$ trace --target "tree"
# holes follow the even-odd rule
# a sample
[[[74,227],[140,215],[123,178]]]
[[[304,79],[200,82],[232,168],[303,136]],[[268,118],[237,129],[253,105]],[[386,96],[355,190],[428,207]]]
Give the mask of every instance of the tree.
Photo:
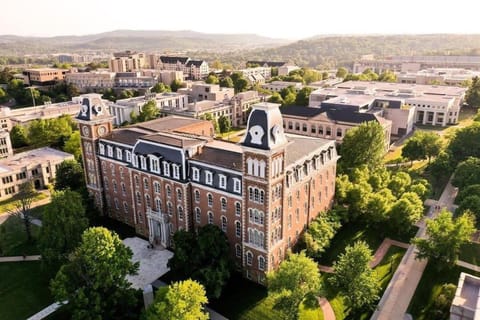
[[[178,89],[182,87],[182,83],[181,81],[176,79],[175,81],[174,79],[170,85],[170,89],[171,87],[172,92],[177,92]]]
[[[170,86],[164,84],[160,82],[158,82],[152,87],[151,92],[160,93],[166,92],[170,92],[171,90]]]
[[[337,231],[341,226],[340,222],[336,218],[331,216],[331,211],[326,213],[322,213],[310,223],[307,230],[304,234],[304,239],[306,246],[306,252],[309,257],[315,258],[319,258],[326,248],[330,247],[330,241],[335,235]]]
[[[465,100],[468,105],[472,107],[479,107],[480,105],[480,79],[476,75],[472,80],[472,81],[466,92],[465,96]]]
[[[137,303],[135,293],[125,276],[136,274],[139,264],[131,262],[132,250],[123,244],[118,235],[102,227],[94,227],[84,231],[80,244],[69,257],[69,261],[61,267],[51,284],[51,289],[56,301],[63,301],[68,300],[67,308],[71,309],[74,319],[132,319],[139,316],[132,313],[132,309]]]
[[[334,287],[339,290],[350,308],[354,310],[358,310],[363,307],[371,304],[378,299],[378,294],[380,290],[380,283],[376,273],[369,265],[373,258],[372,252],[366,243],[362,241],[357,241],[351,246],[345,247],[345,252],[340,255],[333,265],[334,272],[332,276],[329,280]]]
[[[184,280],[186,281],[176,282],[167,287],[162,287],[157,291],[154,302],[147,312],[147,320],[168,320],[172,319],[181,320],[206,320],[210,318],[204,310],[205,305],[208,301],[204,287],[198,282],[191,280]]]
[[[268,102],[274,103],[283,104],[284,102],[281,96],[278,92],[273,92],[271,96],[268,100]]]
[[[295,104],[301,106],[308,106],[309,104],[309,97],[313,89],[309,87],[304,87],[297,93],[295,101]]]
[[[451,184],[462,189],[470,185],[480,184],[480,158],[470,157],[460,163],[459,163],[455,171],[455,174]]]
[[[67,140],[62,150],[68,153],[73,154],[76,160],[80,162],[82,154],[81,147],[81,140],[80,133],[77,129],[77,131],[73,132]]]
[[[149,100],[148,102],[143,105],[139,114],[137,118],[139,122],[142,122],[151,120],[155,119],[159,116],[160,112],[155,101],[153,100]]]
[[[362,165],[366,165],[370,170],[377,168],[381,165],[385,151],[385,140],[384,131],[381,125],[375,121],[372,121],[363,123],[359,126],[351,129],[347,131],[343,140],[340,150],[341,157],[340,161],[341,167],[345,172],[349,172]]]
[[[475,218],[471,213],[467,212],[454,219],[451,212],[443,210],[436,219],[427,219],[426,224],[426,230],[427,238],[414,238],[411,242],[419,248],[415,258],[419,259],[430,259],[438,268],[451,267],[455,266],[461,246],[466,243],[469,243],[472,235],[475,231]]]
[[[13,126],[11,131],[10,133],[10,137],[12,144],[13,148],[18,148],[23,147],[28,145],[28,141],[27,134],[25,127],[21,125],[17,125]]]
[[[15,202],[15,207],[12,212],[23,220],[28,243],[32,241],[31,224],[31,205],[36,195],[36,191],[34,187],[33,181],[30,180],[19,185],[17,194],[13,198]]]
[[[42,227],[39,240],[42,258],[48,265],[55,267],[55,270],[67,261],[67,256],[80,242],[82,233],[88,227],[88,221],[85,215],[85,209],[82,203],[83,199],[79,193],[67,189],[63,191],[58,191],[53,194],[51,203],[45,208],[42,220]]]
[[[320,276],[317,264],[311,259],[306,256],[303,251],[299,254],[290,254],[280,265],[277,271],[274,271],[267,274],[269,295],[273,296],[275,300],[275,308],[281,310],[286,319],[296,319],[298,314],[298,308],[301,302],[309,295],[317,295],[320,289]]]
[[[412,192],[406,192],[393,204],[389,213],[390,227],[394,230],[400,230],[404,232],[408,232],[412,228],[415,223],[419,221],[423,214],[423,203],[419,196]]]
[[[412,161],[417,160],[428,158],[429,164],[432,158],[438,156],[442,148],[442,142],[440,136],[432,132],[416,131],[412,137],[408,139],[402,150],[402,156]]]
[[[204,120],[208,120],[212,122],[214,129],[217,133],[219,130],[219,126],[218,121],[214,118],[212,114],[207,112],[201,116],[200,115],[200,119]]]
[[[220,88],[221,87],[233,88],[234,86],[234,84],[231,78],[227,76],[225,77],[219,81]]]
[[[80,163],[75,160],[64,160],[59,166],[56,173],[55,180],[55,190],[61,190],[70,189],[74,191],[82,191],[85,187],[84,171]]]
[[[336,77],[339,78],[345,78],[347,76],[348,72],[347,68],[341,67],[337,69]]]
[[[113,89],[111,88],[107,88],[109,89],[105,89],[105,91],[103,93],[102,98],[111,101],[115,102],[117,99],[117,97]]]
[[[451,157],[453,165],[455,165],[460,162],[470,157],[480,157],[480,122],[476,122],[471,125],[467,127],[456,130],[454,135],[449,144],[447,148],[448,152]]]
[[[2,103],[8,101],[8,96],[7,94],[1,86],[0,89],[0,103]]]
[[[211,74],[206,78],[205,83],[210,84],[219,84],[219,80],[217,76],[213,74]]]
[[[378,78],[378,81],[387,82],[395,82],[397,81],[397,77],[395,73],[393,71],[389,70],[386,70],[380,74]]]
[[[421,140],[424,146],[425,150],[425,154],[428,159],[429,164],[430,162],[432,157],[434,157],[438,156],[442,148],[442,141],[439,135],[435,133],[431,132],[422,132],[422,140]]]
[[[410,160],[412,165],[414,160],[424,159],[425,157],[425,150],[421,143],[419,139],[413,137],[408,139],[402,149],[402,157],[406,158],[406,159]]]
[[[411,179],[410,175],[406,172],[404,172],[400,171],[392,175],[389,182],[388,187],[396,197],[398,197],[402,195],[408,188],[411,184]]]
[[[455,198],[455,202],[456,204],[460,204],[466,197],[473,195],[480,195],[480,184],[472,184],[474,185],[469,185],[464,188],[461,189]]]
[[[225,133],[231,130],[231,123],[229,117],[225,116],[226,115],[221,115],[218,120],[218,125],[220,133]]]
[[[249,84],[247,80],[242,77],[243,78],[240,78],[236,81],[234,83],[234,87],[235,93],[239,93],[245,91],[248,87]]]
[[[468,211],[472,213],[475,217],[478,225],[480,221],[480,194],[473,194],[466,197],[461,201],[459,206],[456,211],[457,215],[459,213],[463,213]]]
[[[231,273],[231,262],[229,258],[230,254],[229,244],[224,232],[215,225],[209,224],[198,229],[198,234],[191,233],[183,231],[178,231],[174,236],[174,256],[169,260],[168,265],[174,274],[181,278],[191,278],[198,281],[205,287],[208,297],[218,298]]]
[[[441,286],[440,291],[435,298],[433,305],[429,313],[429,318],[439,320],[446,320],[450,319],[450,308],[452,304],[454,298],[457,287],[457,284],[447,283]]]

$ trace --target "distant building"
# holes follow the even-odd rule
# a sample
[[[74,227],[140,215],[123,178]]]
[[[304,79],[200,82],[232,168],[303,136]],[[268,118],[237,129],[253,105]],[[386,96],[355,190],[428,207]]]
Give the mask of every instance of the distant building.
[[[151,76],[142,76],[140,71],[135,72],[117,72],[114,79],[114,87],[128,89],[128,88],[135,89],[141,88],[145,89],[153,87],[157,82],[156,78]]]
[[[67,74],[68,70],[64,69],[50,68],[38,68],[36,69],[26,69],[22,72],[23,76],[24,84],[28,86],[33,86],[31,85],[40,86],[52,86],[59,82],[64,80],[66,74]]]
[[[182,88],[177,91],[179,93],[186,94],[190,97],[189,102],[207,100],[212,101],[222,101],[230,99],[234,96],[234,89],[221,87],[217,84],[209,84],[202,82],[194,82],[190,88]]]
[[[23,152],[0,160],[0,200],[4,200],[13,197],[18,191],[19,185],[28,181],[33,181],[34,185],[36,189],[42,189],[53,182],[59,164],[66,160],[73,160],[75,156],[52,148],[46,147]]]
[[[292,65],[285,65],[278,67],[278,75],[281,76],[286,76],[290,74],[290,72],[301,69],[300,68],[300,67]]]
[[[450,320],[476,320],[480,319],[480,278],[466,273],[462,272],[459,279],[455,295],[450,310]]]
[[[207,62],[203,60],[195,60],[188,57],[174,56],[160,56],[156,68],[161,70],[182,71],[185,76],[188,80],[199,80],[203,79],[207,77],[209,73],[209,67]]]
[[[13,155],[13,150],[10,138],[9,132],[3,129],[1,130],[0,131],[0,158],[5,158]]]
[[[396,73],[397,78],[397,82],[402,83],[414,84],[431,85],[435,84],[438,85],[461,86],[465,81],[471,80],[473,77],[480,76],[480,71],[474,71],[465,69],[451,68],[429,68],[431,69],[426,69],[415,72],[402,72]]]
[[[247,61],[246,65],[247,67],[248,68],[253,65],[257,65],[261,67],[266,67],[270,68],[275,67],[281,67],[286,65],[288,63],[284,62],[266,61],[257,61],[253,60],[251,61]]]
[[[81,92],[85,92],[89,90],[96,90],[108,88],[113,88],[115,84],[115,73],[107,71],[93,71],[89,72],[78,72],[70,73],[66,74],[65,79],[66,83],[75,85]]]
[[[129,51],[121,52],[114,53],[114,57],[109,60],[109,68],[111,72],[119,73],[140,71],[141,69],[146,67],[145,55],[144,53],[140,53]]]
[[[244,78],[248,80],[250,84],[262,84],[264,83],[271,78],[271,67],[256,67],[252,68],[248,68],[239,70],[238,71],[243,74]]]
[[[282,127],[282,119],[278,104],[261,103],[253,106],[243,143],[235,144],[213,139],[213,127],[210,121],[177,117],[167,117],[112,131],[112,117],[100,100],[86,99],[77,118],[82,136],[82,150],[87,187],[97,207],[110,217],[134,227],[137,233],[149,239],[150,243],[170,247],[174,233],[179,230],[193,231],[202,226],[213,224],[219,227],[227,237],[232,257],[246,278],[265,285],[266,272],[275,270],[302,235],[307,225],[322,212],[328,210],[333,203],[337,156],[334,141],[285,134]]]
[[[280,91],[289,87],[293,87],[297,93],[299,91],[304,87],[301,82],[297,82],[279,81],[271,81],[273,82],[263,84],[261,87],[265,89],[269,90],[273,92],[280,92]]]

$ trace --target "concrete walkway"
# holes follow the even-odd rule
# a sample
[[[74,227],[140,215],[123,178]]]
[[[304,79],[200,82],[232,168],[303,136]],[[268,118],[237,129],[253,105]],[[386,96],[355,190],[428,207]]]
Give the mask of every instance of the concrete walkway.
[[[56,311],[58,309],[63,305],[58,302],[56,302],[52,304],[43,309],[37,313],[28,318],[27,320],[40,320],[45,318]],[[64,304],[68,302],[69,301],[65,301]]]
[[[48,197],[47,198],[36,201],[31,204],[31,208],[33,208],[47,204],[51,202],[51,197],[48,193]],[[15,214],[16,213],[8,212],[0,212],[0,224],[1,224],[7,220],[10,216]],[[40,227],[41,225],[41,221],[37,219],[32,219],[35,220],[40,221]],[[37,225],[39,224],[35,223],[33,223]]]
[[[410,245],[402,260],[383,295],[371,319],[374,320],[381,320],[404,319],[406,311],[414,294],[427,263],[427,259],[421,260],[416,260],[416,246]],[[452,177],[451,177],[444,190],[437,204],[441,208],[451,209],[457,190],[451,184]],[[426,229],[425,223],[421,223],[419,229],[415,237],[420,237],[424,238]],[[435,210],[435,207],[430,207],[427,217],[434,219],[438,214],[440,210]]]
[[[464,261],[458,260],[456,263],[456,265],[469,269],[473,271],[480,272],[480,266],[475,265]]]
[[[33,261],[37,261],[41,259],[41,255],[32,255],[28,256],[14,256],[0,257],[0,263],[5,262],[14,262]]]
[[[327,299],[323,297],[319,297],[318,300],[320,306],[322,310],[324,318],[324,320],[336,320],[336,318],[332,307]]]

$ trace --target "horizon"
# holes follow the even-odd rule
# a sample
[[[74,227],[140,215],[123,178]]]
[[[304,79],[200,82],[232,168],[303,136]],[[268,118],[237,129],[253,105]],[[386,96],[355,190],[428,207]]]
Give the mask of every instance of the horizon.
[[[311,3],[306,0],[296,1],[295,6],[289,6],[244,0],[241,6],[227,8],[225,1],[213,0],[199,2],[188,0],[182,3],[176,14],[165,13],[163,4],[151,1],[144,1],[134,6],[127,2],[107,0],[100,2],[93,0],[84,0],[81,5],[69,1],[47,0],[40,2],[32,2],[27,0],[3,3],[4,14],[0,22],[1,35],[10,35],[35,37],[78,36],[95,34],[119,30],[160,31],[177,31],[194,30],[198,32],[212,34],[254,34],[265,37],[280,39],[297,40],[326,35],[389,35],[452,34],[476,34],[480,33],[475,10],[464,10],[472,5],[466,0],[460,0],[453,3],[433,5],[412,0],[406,0],[396,7],[386,7],[384,2],[377,0],[366,0],[362,2],[340,1],[333,3]]]

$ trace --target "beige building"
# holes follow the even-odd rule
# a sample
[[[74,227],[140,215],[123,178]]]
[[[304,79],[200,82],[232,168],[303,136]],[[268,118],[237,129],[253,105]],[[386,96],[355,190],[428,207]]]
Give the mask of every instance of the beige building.
[[[397,78],[397,82],[401,83],[416,84],[429,85],[434,84],[441,85],[458,86],[463,85],[466,81],[470,80],[474,77],[480,76],[480,72],[465,69],[453,68],[431,68],[429,69],[421,70],[417,72],[402,72],[396,73]]]
[[[121,52],[114,53],[114,57],[109,60],[109,67],[110,71],[115,73],[122,72],[129,72],[138,71],[141,69],[146,67],[146,61],[144,53],[140,53],[129,51]]]
[[[178,71],[182,71],[185,76],[188,80],[199,80],[203,79],[207,77],[209,73],[209,67],[207,62],[203,60],[195,60],[188,57],[176,56],[160,56],[155,67],[161,70]]]
[[[0,160],[0,201],[7,199],[15,195],[18,191],[18,186],[30,180],[33,182],[36,189],[42,189],[53,182],[59,164],[66,160],[73,160],[75,156],[52,148],[46,147],[23,152],[4,159]]]
[[[252,84],[260,83],[261,84],[267,81],[271,78],[271,67],[255,67],[253,68],[249,68],[238,70],[238,71],[242,73],[245,79],[246,79]]]
[[[272,82],[261,85],[262,88],[269,90],[273,92],[280,92],[280,91],[289,87],[293,87],[297,93],[299,91],[304,87],[301,82],[297,82],[279,81],[272,81]]]
[[[90,72],[80,72],[70,73],[66,74],[65,79],[66,83],[70,84],[74,84],[80,91],[85,92],[86,90],[93,89],[93,90],[100,89],[110,88],[114,87],[115,72],[106,71],[94,71]]]
[[[217,84],[207,84],[203,82],[194,82],[190,88],[182,88],[177,91],[179,93],[188,95],[190,102],[207,100],[212,101],[220,102],[221,101],[230,100],[234,95],[234,89],[221,87]]]
[[[480,320],[480,278],[463,272],[461,272],[456,292],[450,310],[450,320]]]
[[[3,129],[4,130],[0,130],[0,158],[5,158],[13,155],[13,150],[10,138],[9,132]]]
[[[67,74],[68,70],[64,69],[50,68],[38,68],[34,69],[26,69],[22,72],[23,76],[24,84],[28,86],[33,86],[31,85],[40,86],[49,86],[54,85],[58,82],[64,80],[66,74]]]
[[[281,76],[285,76],[289,75],[289,73],[293,71],[301,69],[300,68],[300,67],[293,65],[286,65],[278,67],[278,75]]]

